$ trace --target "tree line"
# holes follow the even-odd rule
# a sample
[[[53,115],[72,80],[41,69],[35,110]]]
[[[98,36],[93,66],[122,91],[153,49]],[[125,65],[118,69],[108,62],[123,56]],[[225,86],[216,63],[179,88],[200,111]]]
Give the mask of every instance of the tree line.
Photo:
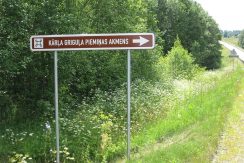
[[[13,120],[17,122],[24,118],[38,117],[44,114],[46,106],[52,105],[53,93],[53,54],[49,52],[31,52],[29,46],[29,39],[31,35],[73,34],[92,33],[114,33],[153,32],[156,36],[156,47],[152,50],[136,51],[132,51],[132,66],[133,64],[132,74],[133,80],[138,79],[154,82],[159,80],[160,73],[158,73],[157,64],[161,58],[167,55],[174,45],[175,40],[179,39],[184,49],[191,53],[193,60],[191,61],[207,69],[215,69],[221,67],[221,55],[220,50],[221,46],[218,42],[221,38],[221,34],[216,23],[200,5],[194,1],[190,0],[100,0],[93,1],[89,0],[14,0],[0,0],[0,94],[0,116],[1,122],[8,122]],[[86,97],[91,97],[97,89],[104,91],[111,91],[120,86],[126,82],[126,51],[87,51],[65,52],[59,53],[59,79],[60,94],[63,103],[78,103]]]
[[[244,48],[244,30],[242,30],[239,35],[238,38],[238,43],[240,47]]]
[[[234,37],[238,37],[240,35],[241,31],[242,30],[221,30],[221,33],[224,38]]]
[[[238,43],[239,46],[243,48],[244,48],[244,30],[232,30],[234,31],[224,30],[225,31],[221,30],[221,33],[224,38],[230,38],[232,37],[237,39]]]

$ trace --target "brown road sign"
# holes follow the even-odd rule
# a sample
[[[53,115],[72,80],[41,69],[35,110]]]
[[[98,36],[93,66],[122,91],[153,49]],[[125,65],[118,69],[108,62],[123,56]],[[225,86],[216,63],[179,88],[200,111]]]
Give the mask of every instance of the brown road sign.
[[[30,47],[32,51],[51,51],[84,50],[105,50],[128,49],[150,49],[154,48],[155,44],[155,38],[153,33],[123,33],[115,34],[117,33],[113,34],[89,34],[67,35],[46,35],[32,36],[30,39]]]

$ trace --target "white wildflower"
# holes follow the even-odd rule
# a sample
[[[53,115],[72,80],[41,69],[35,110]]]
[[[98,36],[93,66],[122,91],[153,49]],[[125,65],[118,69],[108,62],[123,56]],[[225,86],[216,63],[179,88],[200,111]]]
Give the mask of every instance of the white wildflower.
[[[51,127],[49,122],[48,120],[45,124],[45,126],[48,132],[51,132]]]

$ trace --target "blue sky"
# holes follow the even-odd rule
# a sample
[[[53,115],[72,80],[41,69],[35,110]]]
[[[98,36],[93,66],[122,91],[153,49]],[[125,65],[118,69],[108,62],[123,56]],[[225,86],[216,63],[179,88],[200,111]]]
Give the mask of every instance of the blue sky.
[[[218,24],[220,29],[225,30],[244,30],[244,0],[194,0],[201,4],[204,9],[209,13],[209,15],[213,17]]]

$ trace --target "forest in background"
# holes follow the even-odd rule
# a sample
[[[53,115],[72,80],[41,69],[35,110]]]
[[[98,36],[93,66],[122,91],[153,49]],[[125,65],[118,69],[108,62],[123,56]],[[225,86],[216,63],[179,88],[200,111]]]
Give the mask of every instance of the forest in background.
[[[221,34],[216,23],[199,4],[191,0],[99,0],[95,1],[89,0],[42,0],[38,1],[32,0],[0,0],[0,102],[0,126],[14,125],[28,122],[43,123],[50,122],[52,127],[54,113],[53,100],[54,96],[53,79],[53,54],[49,52],[30,52],[29,40],[31,35],[73,34],[116,33],[153,32],[156,37],[156,47],[152,50],[132,50],[132,76],[134,96],[139,96],[134,103],[134,108],[155,108],[150,114],[143,109],[135,111],[131,114],[138,119],[131,123],[136,126],[134,132],[140,130],[144,123],[162,114],[162,105],[156,106],[158,101],[162,100],[160,95],[169,93],[172,89],[172,80],[177,79],[191,79],[204,69],[210,70],[221,68],[221,47],[218,42],[221,38]],[[85,148],[79,153],[83,158],[78,158],[85,160],[105,160],[118,150],[115,146],[108,151],[106,145],[102,146],[103,143],[119,141],[123,138],[117,134],[124,130],[125,114],[126,52],[127,51],[93,51],[59,52],[59,86],[61,118],[61,122],[64,134],[73,135],[74,142],[64,139],[62,143],[73,147],[73,153],[77,152],[75,143]],[[45,133],[40,139],[46,141],[48,145],[42,148],[26,147],[26,149],[39,150],[33,157],[41,161],[51,160],[50,147],[54,144]],[[2,159],[14,153],[10,152],[2,154]],[[162,92],[153,89],[158,86]],[[7,150],[15,149],[14,145]],[[26,151],[19,147],[20,152]],[[95,132],[98,136],[90,135]]]
[[[221,32],[223,37],[228,39],[229,40],[233,39],[232,40],[231,42],[235,44],[233,45],[240,46],[242,48],[244,48],[244,30],[235,30],[231,31],[226,30],[222,31]]]
[[[1,117],[1,121],[9,121],[26,118],[38,117],[45,112],[42,106],[53,103],[53,54],[49,52],[31,52],[29,48],[29,39],[31,35],[71,34],[94,33],[118,33],[141,32],[153,32],[156,36],[156,49],[148,51],[133,51],[133,80],[137,79],[141,79],[149,81],[158,81],[160,77],[156,71],[155,66],[160,58],[167,55],[173,46],[173,44],[178,36],[184,48],[190,52],[196,64],[207,69],[215,69],[220,67],[221,63],[220,45],[218,41],[221,37],[217,24],[197,3],[190,0],[149,0],[151,1],[140,0],[136,1],[132,0],[121,1],[109,0],[92,1],[88,0],[66,0],[50,1],[42,0],[38,1],[26,0],[1,0],[0,15],[0,52],[1,56],[0,61],[0,94],[1,102],[0,107]],[[126,51],[83,51],[81,52],[62,52],[59,56],[60,92],[67,102],[70,100],[78,102],[87,96],[91,97],[98,88],[104,91],[113,90],[126,82]]]

